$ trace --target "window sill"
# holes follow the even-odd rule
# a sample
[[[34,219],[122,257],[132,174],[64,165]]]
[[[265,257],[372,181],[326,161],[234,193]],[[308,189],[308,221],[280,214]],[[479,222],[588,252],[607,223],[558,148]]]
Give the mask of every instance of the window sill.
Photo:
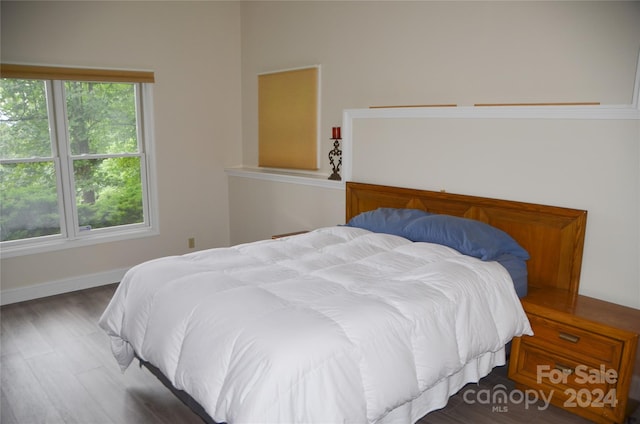
[[[324,174],[299,172],[293,171],[245,167],[235,167],[231,168],[226,168],[225,171],[228,176],[257,179],[259,180],[279,182],[313,186],[333,189],[344,190],[345,185],[344,181],[328,180],[328,176]]]
[[[45,240],[18,244],[11,246],[2,247],[1,252],[1,258],[3,259],[28,255],[44,253],[63,250],[67,249],[84,247],[111,242],[154,236],[159,235],[159,230],[152,228],[145,228],[141,229],[107,233],[101,235],[75,239],[53,238]]]

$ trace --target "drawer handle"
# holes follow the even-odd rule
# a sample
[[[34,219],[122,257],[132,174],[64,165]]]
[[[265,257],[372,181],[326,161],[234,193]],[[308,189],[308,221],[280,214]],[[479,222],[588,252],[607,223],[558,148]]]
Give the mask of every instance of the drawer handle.
[[[556,369],[560,371],[564,374],[569,375],[573,373],[573,369],[571,367],[558,363],[556,363],[554,367]]]
[[[573,343],[577,343],[580,339],[580,338],[581,337],[570,334],[562,332],[559,333],[559,338],[566,341]]]

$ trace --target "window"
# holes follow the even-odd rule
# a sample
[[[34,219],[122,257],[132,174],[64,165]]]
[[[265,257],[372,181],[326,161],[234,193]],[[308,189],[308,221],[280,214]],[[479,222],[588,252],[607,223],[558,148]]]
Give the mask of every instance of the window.
[[[0,240],[3,256],[77,246],[156,233],[153,181],[149,153],[151,149],[151,84],[154,74],[133,72],[84,70],[60,68],[25,67],[14,65],[3,65],[0,87]]]

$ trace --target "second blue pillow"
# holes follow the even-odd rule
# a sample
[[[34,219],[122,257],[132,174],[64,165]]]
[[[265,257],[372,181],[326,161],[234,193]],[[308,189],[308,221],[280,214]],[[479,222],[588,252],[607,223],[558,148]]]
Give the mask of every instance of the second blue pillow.
[[[413,220],[407,224],[400,235],[413,241],[435,243],[444,245],[455,249],[464,254],[488,261],[494,260],[502,254],[511,254],[523,260],[529,260],[529,253],[523,248],[509,235],[505,232],[488,224],[475,220],[447,215],[433,214]]]

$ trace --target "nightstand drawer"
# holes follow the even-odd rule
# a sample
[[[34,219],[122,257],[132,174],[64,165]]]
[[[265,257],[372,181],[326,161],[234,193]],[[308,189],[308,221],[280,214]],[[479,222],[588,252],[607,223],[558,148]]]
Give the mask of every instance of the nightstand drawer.
[[[553,388],[557,394],[567,395],[571,392],[576,392],[582,389],[586,389],[590,392],[598,392],[607,393],[617,382],[617,370],[609,369],[593,368],[573,359],[548,353],[532,346],[524,346],[520,353],[522,355],[519,372],[540,384]],[[571,391],[566,389],[576,389]]]
[[[579,328],[555,321],[542,318],[531,314],[529,318],[535,337],[526,337],[522,340],[528,344],[544,346],[544,348],[582,361],[590,365],[598,367],[602,365],[615,368],[619,366],[623,344],[618,340],[583,330]]]

